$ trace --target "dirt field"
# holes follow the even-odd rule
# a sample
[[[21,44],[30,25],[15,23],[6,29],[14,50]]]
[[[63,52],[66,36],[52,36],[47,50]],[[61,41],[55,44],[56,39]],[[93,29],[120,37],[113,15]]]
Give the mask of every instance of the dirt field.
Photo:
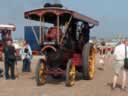
[[[51,78],[49,78],[48,83],[43,86],[37,87],[34,78],[34,72],[35,66],[37,62],[37,57],[33,59],[33,63],[32,66],[33,72],[31,73],[21,73],[21,69],[22,63],[20,62],[18,62],[18,68],[20,75],[16,80],[4,80],[4,78],[0,78],[0,96],[128,96],[127,93],[128,91],[121,91],[120,88],[121,79],[120,78],[118,82],[118,86],[115,90],[111,90],[112,78],[113,74],[112,67],[111,61],[112,62],[111,56],[107,56],[105,62],[106,60],[105,68],[104,70],[100,70],[99,67],[100,66],[97,62],[96,67],[96,71],[94,80],[89,81],[83,80],[77,80],[75,84],[75,86],[71,87],[66,87],[64,81],[65,80],[55,80]],[[3,63],[1,62],[0,66],[4,67],[3,66]],[[98,61],[99,57],[98,55],[97,57],[97,61]]]

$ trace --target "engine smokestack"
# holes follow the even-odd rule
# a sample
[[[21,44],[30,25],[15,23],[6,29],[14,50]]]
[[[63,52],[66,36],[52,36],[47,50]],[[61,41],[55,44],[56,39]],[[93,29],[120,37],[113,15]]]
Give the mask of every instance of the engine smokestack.
[[[56,7],[63,8],[63,5],[61,4],[61,0],[44,0],[44,7]]]

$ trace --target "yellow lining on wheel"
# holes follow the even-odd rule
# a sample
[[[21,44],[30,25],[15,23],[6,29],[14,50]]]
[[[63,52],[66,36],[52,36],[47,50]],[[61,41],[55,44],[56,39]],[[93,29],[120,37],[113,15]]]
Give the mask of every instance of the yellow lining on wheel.
[[[46,79],[45,69],[45,65],[43,64],[41,64],[39,71],[39,76],[41,83],[45,83]]]
[[[69,74],[70,82],[70,86],[73,86],[75,82],[76,72],[75,65],[72,64],[71,67]]]
[[[89,78],[92,79],[93,79],[95,71],[95,67],[94,69],[95,65],[94,67],[95,61],[95,49],[93,48],[90,49],[89,60]]]

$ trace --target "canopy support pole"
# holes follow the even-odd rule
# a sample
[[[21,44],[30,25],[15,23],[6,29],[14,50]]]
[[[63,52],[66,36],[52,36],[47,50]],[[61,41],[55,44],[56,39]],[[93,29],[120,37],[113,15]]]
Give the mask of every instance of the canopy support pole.
[[[42,39],[42,17],[40,15],[40,32],[39,41],[41,45]]]
[[[60,40],[60,35],[59,31],[60,27],[59,29],[60,25],[60,16],[58,14],[57,19],[57,39],[58,45]]]
[[[34,34],[36,40],[39,46],[39,43],[40,45],[38,38],[35,30],[33,26],[32,25],[32,30]]]
[[[71,23],[72,17],[73,16],[71,16],[68,22],[68,23],[65,24],[65,28],[64,32],[65,34],[68,28],[70,23]]]
[[[68,22],[69,23],[65,23],[65,27],[64,32],[65,33],[61,39],[60,43],[61,45],[66,34],[68,28],[70,24],[73,17],[74,16],[71,16]]]
[[[34,35],[37,43],[38,43],[38,46],[40,44],[38,38],[38,37],[35,30],[33,26],[31,27]],[[28,15],[28,20],[30,20],[29,16]]]
[[[44,17],[42,19],[43,24],[42,22],[42,28],[43,34],[42,32],[43,38],[42,38],[44,42],[44,37],[45,39],[44,35],[45,37],[45,28]]]

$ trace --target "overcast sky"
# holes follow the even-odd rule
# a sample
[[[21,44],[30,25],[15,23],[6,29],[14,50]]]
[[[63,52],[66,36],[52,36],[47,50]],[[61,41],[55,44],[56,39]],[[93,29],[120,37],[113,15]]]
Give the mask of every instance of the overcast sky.
[[[68,8],[74,10],[91,17],[99,21],[100,23],[101,24],[90,31],[92,32],[91,34],[92,36],[103,37],[114,37],[118,35],[128,36],[128,11],[127,13],[128,5],[128,0],[62,0],[62,2],[66,8]],[[39,8],[43,7],[43,0],[1,0],[0,6],[0,10],[1,14],[0,15],[0,23],[5,23],[3,24],[10,23],[16,24],[17,28],[17,30],[14,34],[14,37],[21,38],[19,37],[23,37],[24,29],[24,27],[26,23],[24,17],[24,12],[35,8]]]

